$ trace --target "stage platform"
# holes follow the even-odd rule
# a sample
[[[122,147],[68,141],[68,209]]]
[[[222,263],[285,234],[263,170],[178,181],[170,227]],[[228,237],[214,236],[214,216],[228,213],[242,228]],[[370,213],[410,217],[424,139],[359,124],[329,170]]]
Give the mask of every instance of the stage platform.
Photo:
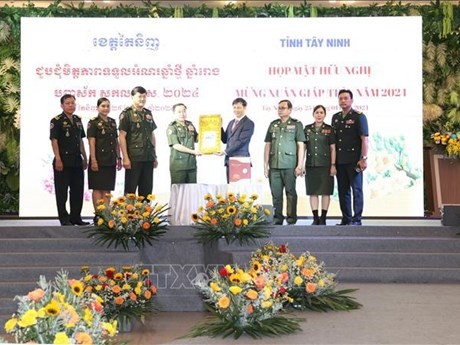
[[[226,264],[236,263],[242,266],[249,263],[251,253],[266,242],[272,241],[276,244],[287,243],[291,251],[298,254],[307,250],[325,264],[325,269],[329,272],[336,273],[338,282],[351,284],[356,283],[460,283],[460,227],[442,226],[440,219],[365,219],[362,226],[333,226],[339,219],[330,219],[327,226],[310,226],[311,219],[303,219],[293,226],[270,226],[271,236],[250,246],[228,245],[222,240],[213,246],[199,244],[193,236],[195,229],[190,226],[170,226],[168,232],[151,246],[138,250],[107,249],[97,246],[84,232],[85,227],[59,226],[56,219],[5,219],[0,221],[0,324],[10,317],[16,306],[13,300],[15,295],[23,295],[34,288],[41,274],[52,280],[59,269],[66,269],[71,277],[80,278],[80,266],[102,267],[141,264],[151,269],[151,278],[158,288],[157,302],[163,311],[203,311],[202,299],[193,286],[194,279],[206,277],[210,269]]]

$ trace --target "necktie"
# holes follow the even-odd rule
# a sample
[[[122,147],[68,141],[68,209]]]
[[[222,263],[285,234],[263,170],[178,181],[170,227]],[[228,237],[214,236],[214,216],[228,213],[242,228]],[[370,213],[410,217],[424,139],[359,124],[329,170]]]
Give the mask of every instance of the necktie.
[[[234,131],[238,124],[239,120],[234,120],[232,127],[232,133]]]

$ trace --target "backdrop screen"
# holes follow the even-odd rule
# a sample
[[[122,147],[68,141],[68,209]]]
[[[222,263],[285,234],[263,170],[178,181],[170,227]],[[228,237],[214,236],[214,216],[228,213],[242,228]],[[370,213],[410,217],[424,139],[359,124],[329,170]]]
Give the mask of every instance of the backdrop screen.
[[[154,193],[160,202],[170,202],[169,150],[166,134],[167,126],[173,119],[171,108],[173,104],[181,102],[188,106],[188,118],[198,127],[199,115],[222,114],[224,128],[233,117],[231,102],[239,96],[248,101],[247,114],[255,123],[255,131],[250,147],[253,168],[252,181],[255,191],[260,191],[263,204],[271,204],[271,197],[268,181],[263,174],[263,157],[264,139],[269,123],[277,118],[277,103],[283,99],[290,99],[294,105],[292,115],[305,125],[313,122],[312,108],[320,103],[327,108],[326,123],[338,110],[338,89],[347,88],[354,92],[354,108],[366,114],[369,124],[369,160],[364,182],[365,202],[364,216],[423,216],[422,105],[422,25],[420,17],[373,17],[367,18],[140,19],[114,18],[23,18],[21,26],[21,136],[20,217],[56,216],[52,166],[53,155],[49,138],[49,119],[61,113],[59,98],[66,93],[74,94],[77,102],[76,114],[82,117],[85,128],[89,119],[97,115],[96,102],[99,97],[109,97],[112,107],[111,116],[117,120],[121,110],[131,104],[130,90],[139,84],[148,90],[147,107],[152,111],[158,128],[156,132],[159,165],[154,174]],[[226,180],[223,157],[207,155],[198,158],[198,183],[224,184]],[[298,178],[299,215],[309,215],[310,211],[303,178]],[[90,191],[86,187],[83,215],[90,216],[93,212]],[[122,195],[124,170],[117,174],[115,195]],[[330,215],[340,215],[336,191],[330,209]]]

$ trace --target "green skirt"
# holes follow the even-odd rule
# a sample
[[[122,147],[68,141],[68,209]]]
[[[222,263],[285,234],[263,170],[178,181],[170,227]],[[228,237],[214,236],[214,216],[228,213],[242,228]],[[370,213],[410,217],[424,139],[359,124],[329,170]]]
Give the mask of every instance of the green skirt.
[[[305,178],[307,195],[332,195],[334,188],[334,177],[330,175],[330,167],[306,167],[306,174]]]

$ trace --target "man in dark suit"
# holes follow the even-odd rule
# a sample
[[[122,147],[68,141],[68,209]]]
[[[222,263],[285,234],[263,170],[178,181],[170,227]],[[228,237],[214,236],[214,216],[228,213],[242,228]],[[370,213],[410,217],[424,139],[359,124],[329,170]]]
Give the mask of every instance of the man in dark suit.
[[[226,144],[226,150],[220,154],[225,154],[225,162],[227,179],[227,183],[230,183],[229,170],[229,157],[250,157],[249,148],[250,141],[254,131],[254,122],[247,117],[245,113],[246,112],[247,102],[242,98],[236,98],[232,103],[235,118],[230,121],[225,132],[222,128],[222,142]]]

